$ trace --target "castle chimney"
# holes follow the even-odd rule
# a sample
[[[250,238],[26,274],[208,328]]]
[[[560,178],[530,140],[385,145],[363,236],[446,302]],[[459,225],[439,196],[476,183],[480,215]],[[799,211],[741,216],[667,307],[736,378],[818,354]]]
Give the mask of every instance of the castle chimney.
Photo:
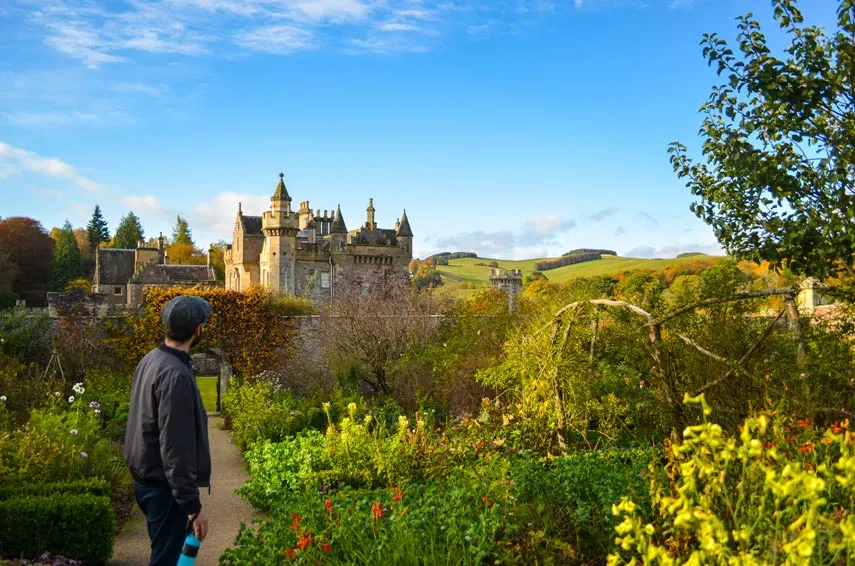
[[[374,231],[376,227],[375,220],[375,209],[373,205],[373,198],[369,198],[369,206],[367,209],[367,221],[366,226],[369,231]]]
[[[213,267],[213,248],[212,246],[208,248],[207,257],[207,267],[210,269],[214,268]]]

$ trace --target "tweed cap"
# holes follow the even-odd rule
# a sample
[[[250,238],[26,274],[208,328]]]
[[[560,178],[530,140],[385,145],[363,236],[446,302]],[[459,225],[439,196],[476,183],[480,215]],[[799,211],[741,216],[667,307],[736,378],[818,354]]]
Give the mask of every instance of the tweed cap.
[[[171,300],[162,308],[161,315],[164,326],[169,334],[180,336],[191,335],[198,325],[207,323],[212,310],[211,305],[205,300],[195,296],[185,295],[180,295]]]

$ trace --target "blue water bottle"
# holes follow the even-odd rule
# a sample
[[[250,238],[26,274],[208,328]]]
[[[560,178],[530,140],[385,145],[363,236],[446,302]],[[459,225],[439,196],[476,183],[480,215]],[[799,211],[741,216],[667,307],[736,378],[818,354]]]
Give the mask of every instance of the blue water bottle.
[[[196,538],[192,532],[185,537],[185,540],[182,551],[178,561],[177,566],[194,566],[201,542]]]

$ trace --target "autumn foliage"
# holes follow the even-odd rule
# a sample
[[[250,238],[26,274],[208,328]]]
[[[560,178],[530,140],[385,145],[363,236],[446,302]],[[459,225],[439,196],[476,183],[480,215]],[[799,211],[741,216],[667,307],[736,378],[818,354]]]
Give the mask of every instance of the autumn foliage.
[[[164,332],[160,315],[162,307],[171,299],[182,294],[198,295],[211,303],[213,310],[209,321],[205,328],[203,340],[199,348],[203,350],[220,350],[237,375],[252,376],[271,366],[276,357],[287,353],[294,330],[293,324],[286,319],[290,315],[310,314],[312,307],[308,302],[298,299],[277,297],[258,289],[241,292],[219,289],[149,289],[145,296],[145,307],[141,314],[113,322],[111,345],[118,355],[131,367],[162,340]]]

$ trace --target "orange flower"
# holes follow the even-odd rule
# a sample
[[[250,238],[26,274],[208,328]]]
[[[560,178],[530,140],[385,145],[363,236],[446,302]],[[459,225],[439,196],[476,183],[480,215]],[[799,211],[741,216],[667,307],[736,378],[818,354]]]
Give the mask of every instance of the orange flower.
[[[822,437],[821,443],[827,445],[833,443],[834,440],[830,437],[824,437],[823,439]]]
[[[795,436],[791,436],[786,438],[786,442],[789,443],[793,443],[796,441],[796,437]]]
[[[312,542],[311,532],[308,531],[304,534],[300,534],[298,537],[298,541],[297,546],[300,550],[304,550],[310,546],[311,546]]]
[[[331,552],[331,545],[328,543],[320,543],[320,546],[324,552],[328,553]]]
[[[482,503],[486,504],[488,502],[488,498],[486,496],[482,496]]]
[[[379,503],[375,503],[372,507],[372,518],[376,520],[376,519],[384,517],[383,516],[383,507],[382,503],[377,502]]]
[[[394,502],[399,502],[402,500],[403,492],[401,488],[397,487],[396,486],[395,491],[393,498],[392,498]]]
[[[809,442],[805,442],[799,446],[799,450],[804,453],[813,453],[814,451],[814,446],[813,444]]]
[[[770,449],[775,445],[770,441],[764,441],[762,445],[764,446],[762,447],[766,449]]]
[[[324,503],[325,507],[328,511],[332,509],[333,505],[332,501],[330,499],[326,499]]]
[[[808,463],[805,463],[805,469],[809,471],[813,471],[814,467],[810,462],[806,462]]]
[[[806,429],[811,427],[811,426],[810,422],[806,419],[799,419],[798,424],[799,428]]]
[[[296,559],[297,553],[295,549],[286,549],[284,552],[285,556],[290,560],[292,560]]]
[[[845,431],[848,427],[849,424],[848,419],[841,422],[836,422],[831,424],[831,429],[834,434],[839,434]]]
[[[301,516],[293,512],[292,517],[292,523],[290,527],[291,529],[296,531],[300,529],[300,526]]]

